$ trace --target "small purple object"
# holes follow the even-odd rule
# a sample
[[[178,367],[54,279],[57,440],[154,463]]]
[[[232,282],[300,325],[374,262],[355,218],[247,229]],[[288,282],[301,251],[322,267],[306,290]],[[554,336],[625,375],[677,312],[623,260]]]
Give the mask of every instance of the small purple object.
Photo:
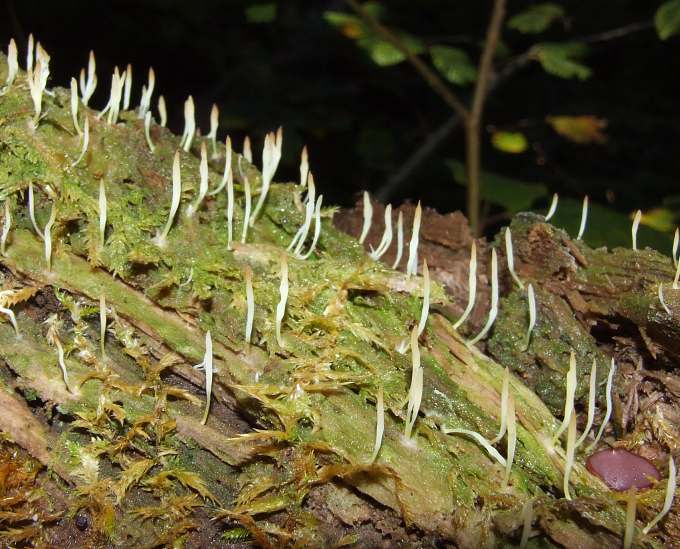
[[[659,472],[651,462],[644,458],[627,450],[619,448],[601,450],[592,455],[587,459],[586,466],[589,471],[602,479],[609,488],[618,491],[625,491],[632,487],[643,489],[652,486],[654,479],[658,480],[662,477]]]

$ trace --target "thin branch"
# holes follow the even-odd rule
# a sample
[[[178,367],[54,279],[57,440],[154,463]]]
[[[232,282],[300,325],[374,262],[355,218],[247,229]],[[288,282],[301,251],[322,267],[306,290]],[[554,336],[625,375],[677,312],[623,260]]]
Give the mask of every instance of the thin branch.
[[[386,27],[377,20],[356,0],[346,0],[351,8],[371,27],[380,35],[400,51],[414,68],[428,84],[445,102],[448,106],[462,118],[467,118],[468,114],[468,110],[442,79],[424,62],[405,45],[402,40]]]
[[[466,134],[467,202],[467,213],[472,234],[477,237],[479,231],[480,175],[481,152],[480,148],[480,130],[481,118],[487,90],[491,76],[493,58],[500,38],[501,28],[505,13],[506,0],[495,0],[478,70],[478,77],[476,82],[470,114],[466,120]]]

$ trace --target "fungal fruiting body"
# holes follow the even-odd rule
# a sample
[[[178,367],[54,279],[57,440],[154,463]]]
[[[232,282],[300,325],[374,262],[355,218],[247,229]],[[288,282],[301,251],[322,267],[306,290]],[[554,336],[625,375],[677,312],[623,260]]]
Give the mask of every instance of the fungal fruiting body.
[[[140,101],[138,116],[141,119],[145,118],[146,112],[150,110],[151,100],[153,93],[155,85],[155,73],[154,69],[150,66],[148,73],[147,84],[143,88],[142,95]]]
[[[403,215],[402,211],[399,211],[397,223],[397,241],[396,256],[391,268],[395,269],[397,268],[401,260],[403,253]]]
[[[102,360],[105,358],[105,342],[107,323],[107,319],[106,302],[105,295],[102,293],[100,296],[99,312],[100,328],[100,352]]]
[[[507,403],[507,434],[506,457],[506,463],[504,481],[504,486],[509,483],[515,453],[517,438],[515,403],[513,395],[509,392]]]
[[[588,196],[586,195],[583,200],[581,218],[578,232],[576,240],[581,240],[585,231],[587,222],[589,202]]]
[[[120,105],[122,97],[125,78],[125,73],[120,74],[118,67],[115,67],[111,82],[111,86],[109,102],[96,118],[100,119],[105,114],[107,114],[107,122],[109,125],[118,123],[117,122],[120,110]]]
[[[44,235],[38,226],[35,217],[35,201],[33,185],[32,181],[29,181],[28,188],[28,203],[29,217],[31,221],[33,227],[36,233],[40,238],[44,240]]]
[[[566,388],[564,414],[563,420],[559,428],[553,436],[553,443],[558,440],[561,435],[568,427],[571,418],[574,413],[574,400],[577,383],[577,378],[576,361],[574,352],[572,351],[570,355],[568,371],[566,375]]]
[[[680,289],[680,284],[679,286],[680,280],[680,259],[677,263],[675,276],[674,279],[672,287],[675,290]]]
[[[199,173],[200,177],[199,184],[199,192],[194,203],[187,208],[187,217],[192,217],[199,209],[207,193],[209,184],[208,160],[205,142],[202,142],[200,148],[200,158]]]
[[[63,381],[68,391],[70,391],[69,385],[67,368],[65,362],[65,356],[63,347],[58,334],[60,323],[56,314],[54,314],[44,322],[49,326],[46,337],[49,344],[57,347],[57,361],[62,373]]]
[[[300,185],[303,189],[306,186],[309,169],[308,152],[306,144],[302,150],[301,154],[300,169]]]
[[[495,248],[492,248],[491,267],[491,301],[489,313],[486,323],[478,335],[468,342],[469,345],[474,345],[484,337],[485,337],[491,328],[495,320],[498,313],[499,287],[498,289],[498,268],[497,253]]]
[[[364,191],[363,196],[363,221],[362,230],[358,240],[362,244],[363,244],[369,232],[372,222],[373,212],[373,208],[368,191]]]
[[[9,203],[9,199],[5,199],[4,204],[4,215],[2,232],[0,238],[0,254],[4,256],[6,255],[6,247],[7,241],[11,227],[12,220],[10,207]]]
[[[637,212],[635,213],[631,229],[632,245],[632,249],[637,252],[637,235],[639,227],[640,222],[642,217],[642,213],[641,210],[637,210]]]
[[[423,262],[423,300],[420,319],[418,326],[418,335],[420,336],[423,332],[425,328],[429,312],[430,302],[430,277],[426,259]]]
[[[180,155],[179,151],[176,151],[173,162],[172,173],[172,192],[171,205],[167,222],[162,232],[153,240],[157,245],[162,248],[166,245],[168,234],[173,224],[176,213],[179,207],[181,196],[181,180],[180,159]]]
[[[244,271],[244,275],[246,287],[246,301],[247,309],[246,316],[245,339],[246,343],[250,344],[251,342],[253,326],[255,302],[254,298],[253,283],[253,272],[251,267],[247,266]]]
[[[314,230],[313,239],[309,249],[306,254],[300,256],[298,257],[302,259],[306,259],[315,251],[321,231],[321,207],[323,200],[323,195],[319,195],[317,199],[314,214],[315,225]]]
[[[132,82],[132,67],[129,63],[126,68],[124,79],[123,102],[123,110],[125,111],[129,110],[131,96]]]
[[[213,104],[211,109],[210,118],[210,131],[206,137],[211,140],[212,148],[212,154],[213,158],[217,156],[217,134],[219,123],[219,109],[217,105]]]
[[[536,311],[536,302],[535,295],[533,287],[531,283],[529,283],[527,289],[527,296],[529,316],[529,322],[527,332],[525,337],[525,341],[524,350],[526,351],[529,346],[532,332],[535,326],[537,314]]]
[[[307,197],[305,208],[305,216],[302,224],[296,233],[288,246],[287,251],[293,250],[294,254],[298,256],[307,237],[314,213],[315,199],[316,190],[313,176],[311,172],[308,174]]]
[[[674,266],[677,266],[678,262],[678,249],[680,245],[680,229],[676,227],[674,235],[673,243],[672,248],[672,257]]]
[[[248,177],[244,177],[243,181],[244,193],[244,215],[242,231],[241,238],[241,243],[245,243],[247,238],[251,206],[251,190],[249,181]]]
[[[152,119],[151,111],[147,111],[144,118],[144,128],[145,138],[150,151],[152,154],[155,150],[155,147],[151,138],[150,132],[150,128]]]
[[[231,179],[233,188],[232,152],[231,145],[231,140],[228,135],[225,140],[225,162],[222,180],[217,188],[209,192],[207,196],[213,196],[219,194],[224,188]]]
[[[661,281],[658,286],[658,297],[661,304],[665,311],[668,315],[672,315],[672,313],[665,301],[663,293],[663,284]]]
[[[98,202],[99,206],[99,228],[100,246],[103,247],[105,243],[105,235],[107,219],[107,201],[105,189],[104,181],[105,180],[101,179],[99,189],[99,198]]]
[[[369,256],[376,261],[382,257],[389,247],[392,241],[393,236],[392,225],[392,207],[390,203],[385,207],[384,220],[384,231],[380,242],[377,248],[370,253]]]
[[[77,82],[75,78],[71,78],[70,85],[70,91],[71,93],[70,100],[72,119],[75,129],[78,135],[81,135],[81,130],[79,126],[78,119],[78,106],[79,102],[78,91],[78,86]]]
[[[587,419],[586,425],[581,435],[575,443],[575,447],[578,448],[583,443],[591,429],[594,421],[595,405],[597,382],[597,366],[596,361],[594,358],[590,373]]]
[[[94,52],[90,50],[89,55],[87,73],[87,79],[85,76],[85,69],[81,69],[79,79],[82,102],[85,107],[87,107],[90,99],[95,90],[97,85],[96,66],[96,62]]]
[[[81,151],[77,159],[72,163],[72,168],[79,164],[84,157],[88,149],[89,143],[89,119],[86,114],[84,122],[84,126],[82,136],[82,142]]]
[[[554,193],[551,202],[548,212],[546,213],[545,220],[546,222],[550,220],[554,215],[557,209],[558,201],[558,193]]]
[[[242,156],[251,164],[252,164],[253,160],[251,142],[249,136],[245,136],[243,144]]]
[[[576,434],[576,415],[572,414],[570,417],[567,433],[566,457],[565,462],[563,482],[563,490],[566,500],[572,500],[569,488],[569,481],[574,461],[575,444]]]
[[[514,257],[512,239],[511,232],[508,226],[505,231],[505,244],[507,261],[508,269],[512,277],[519,287],[520,289],[524,289],[524,285],[519,278],[515,271],[514,264]]]
[[[29,67],[27,71],[29,89],[33,104],[35,114],[33,120],[34,127],[36,126],[40,118],[42,110],[42,97],[45,90],[49,73],[49,65],[50,57],[45,51],[39,42],[36,47],[36,62],[33,68],[33,63],[32,48],[29,46]]]
[[[529,499],[524,504],[522,508],[521,514],[523,526],[522,527],[522,532],[519,547],[521,549],[525,549],[528,543],[529,537],[531,533],[531,527],[533,520],[533,500]]]
[[[378,389],[378,393],[376,399],[376,429],[374,447],[369,463],[373,463],[376,459],[379,453],[381,447],[384,431],[384,401],[383,388],[382,386]]]
[[[50,216],[44,230],[44,252],[48,270],[51,270],[52,250],[52,235],[51,231],[55,221],[57,212],[56,203],[53,202],[52,204]]]
[[[280,300],[276,309],[275,324],[276,338],[278,345],[282,348],[284,347],[284,343],[281,332],[281,326],[285,314],[289,288],[288,273],[288,264],[286,255],[282,253],[280,267]]]
[[[477,277],[476,273],[477,267],[477,259],[476,244],[473,239],[471,246],[471,251],[469,265],[468,288],[468,303],[463,313],[453,326],[456,331],[468,317],[474,307],[476,294],[476,287]]]
[[[422,397],[423,387],[423,369],[421,365],[421,360],[418,339],[417,326],[411,331],[411,338],[410,342],[412,357],[412,370],[411,381],[408,396],[408,401],[405,422],[405,430],[404,435],[407,440],[411,438],[412,429],[418,416]]]
[[[200,422],[205,425],[207,421],[210,409],[213,378],[213,357],[211,331],[207,331],[205,338],[205,354],[202,362],[194,367],[198,369],[204,369],[205,373],[205,380],[206,402],[203,416]]]
[[[179,145],[186,153],[190,150],[196,130],[195,117],[195,108],[193,98],[190,94],[184,104],[184,130]]]
[[[673,501],[676,488],[677,479],[676,476],[677,475],[676,468],[672,454],[670,454],[669,458],[668,477],[664,501],[662,508],[658,514],[643,528],[642,532],[644,536],[670,511]]]
[[[409,247],[409,254],[407,264],[407,270],[406,272],[407,276],[412,276],[417,274],[418,252],[419,236],[422,212],[421,205],[419,201],[416,207],[413,221],[412,232]]]
[[[630,549],[633,543],[635,534],[635,523],[637,502],[636,489],[631,487],[627,496],[626,516],[625,523],[623,546],[623,549]]]
[[[18,62],[18,51],[15,40],[11,38],[8,47],[7,59],[8,65],[8,71],[4,89],[2,91],[3,94],[10,88],[14,81],[18,72],[19,67]]]
[[[510,374],[508,366],[504,369],[501,393],[500,412],[500,422],[499,431],[496,437],[488,442],[494,444],[500,441],[506,433],[508,416],[507,412],[508,408]]]
[[[157,106],[159,114],[160,122],[160,127],[166,127],[167,121],[167,109],[165,99],[162,94],[158,99]]]
[[[586,448],[586,452],[590,452],[598,443],[610,419],[612,411],[612,392],[613,380],[616,368],[614,358],[612,358],[605,389],[605,415],[599,429],[593,442]]]
[[[18,326],[15,314],[9,307],[5,307],[0,305],[0,314],[7,316],[15,332],[15,335],[18,336],[19,332]],[[6,295],[8,295],[9,291],[0,291],[0,298],[1,298]],[[0,299],[1,304],[4,300]]]
[[[447,428],[443,428],[442,431],[446,434],[460,434],[471,438],[476,441],[479,445],[483,447],[485,451],[503,467],[505,468],[507,464],[506,460],[489,442],[489,441],[478,432],[466,429],[456,428],[451,429]]]
[[[266,136],[262,154],[262,184],[259,197],[250,219],[250,225],[253,226],[267,197],[270,186],[280,161],[282,153],[282,129],[280,126],[276,133],[271,132]]]

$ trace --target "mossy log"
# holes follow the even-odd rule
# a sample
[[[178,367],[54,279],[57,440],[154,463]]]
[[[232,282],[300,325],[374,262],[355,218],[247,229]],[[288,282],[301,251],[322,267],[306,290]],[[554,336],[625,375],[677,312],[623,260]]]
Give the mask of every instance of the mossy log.
[[[527,328],[519,294],[506,297],[489,349],[499,362],[468,345],[446,316],[449,299],[439,285],[432,285],[432,309],[419,342],[425,376],[420,413],[413,437],[403,436],[412,367],[411,352],[397,352],[421,314],[423,282],[370,259],[356,240],[332,227],[333,209],[324,210],[318,247],[306,261],[288,254],[290,287],[280,343],[276,338],[275,312],[280,299],[280,259],[304,218],[299,185],[273,183],[262,212],[241,243],[246,181],[258,196],[263,178],[254,166],[236,153],[232,165],[235,179],[234,240],[229,247],[225,217],[227,193],[208,197],[192,217],[185,214],[199,189],[198,145],[181,155],[182,206],[164,247],[153,242],[166,221],[171,198],[171,166],[180,139],[156,123],[151,126],[152,153],[145,140],[143,123],[134,112],[123,112],[120,122],[111,124],[86,107],[79,110],[88,120],[91,141],[83,160],[75,165],[83,142],[73,128],[67,90],[57,88],[43,99],[43,114],[36,125],[25,73],[21,73],[0,98],[0,197],[12,217],[4,256],[0,258],[3,305],[16,314],[18,335],[9,321],[0,323],[1,399],[7,412],[0,421],[2,431],[46,468],[33,489],[47,494],[49,511],[1,516],[5,540],[53,544],[85,513],[91,525],[72,543],[127,547],[248,543],[262,547],[417,546],[491,547],[518,544],[522,533],[521,509],[531,500],[537,530],[530,543],[537,547],[581,540],[580,547],[615,546],[622,536],[625,511],[614,494],[586,470],[579,454],[570,478],[572,500],[563,499],[565,453],[554,439],[567,355],[572,342],[583,368],[586,343],[559,338],[559,348],[549,330],[570,330],[574,320],[551,326],[545,299],[569,299],[568,288],[596,287],[591,303],[637,323],[673,353],[673,323],[664,318],[649,298],[610,294],[604,256],[596,269],[598,252],[568,241],[557,243],[569,270],[558,293],[549,282],[564,269],[558,254],[533,246],[536,231],[555,231],[535,218],[519,217],[516,243],[521,276],[535,279],[543,318],[527,352],[517,352],[515,335]],[[517,449],[507,484],[503,467],[471,438],[443,432],[463,428],[493,439],[499,428],[504,365],[513,367],[510,385],[517,412]],[[212,333],[215,375],[207,424],[201,422],[206,395],[204,373],[192,366],[203,361],[205,332]],[[256,317],[251,345],[243,340],[246,320],[245,271],[252,270]],[[644,251],[630,259],[666,278],[669,268],[665,258]],[[385,430],[377,460],[372,462],[379,390],[384,392]],[[222,179],[224,149],[210,161],[210,189]],[[108,195],[104,241],[100,241],[100,182]],[[27,205],[29,184],[33,187],[35,224]],[[56,214],[48,247],[45,228],[52,211]],[[554,373],[530,372],[531,360]],[[0,59],[0,82],[6,79],[7,64]],[[505,456],[505,438],[496,447]],[[60,368],[60,348],[68,378]]]

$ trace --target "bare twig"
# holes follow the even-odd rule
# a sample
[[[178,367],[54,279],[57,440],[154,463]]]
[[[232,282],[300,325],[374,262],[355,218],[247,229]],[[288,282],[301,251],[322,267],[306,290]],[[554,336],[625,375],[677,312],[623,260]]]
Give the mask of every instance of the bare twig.
[[[500,36],[501,28],[505,13],[506,0],[495,0],[483,50],[478,70],[478,76],[475,87],[471,109],[466,121],[466,157],[467,179],[467,213],[472,234],[477,237],[479,230],[480,184],[480,165],[481,161],[480,140],[480,126],[487,88],[491,78],[492,62]]]
[[[346,0],[351,8],[370,26],[387,41],[403,53],[407,60],[428,84],[445,102],[448,106],[462,118],[468,117],[468,110],[442,79],[424,62],[405,45],[402,40],[386,27],[377,20],[356,0]]]

